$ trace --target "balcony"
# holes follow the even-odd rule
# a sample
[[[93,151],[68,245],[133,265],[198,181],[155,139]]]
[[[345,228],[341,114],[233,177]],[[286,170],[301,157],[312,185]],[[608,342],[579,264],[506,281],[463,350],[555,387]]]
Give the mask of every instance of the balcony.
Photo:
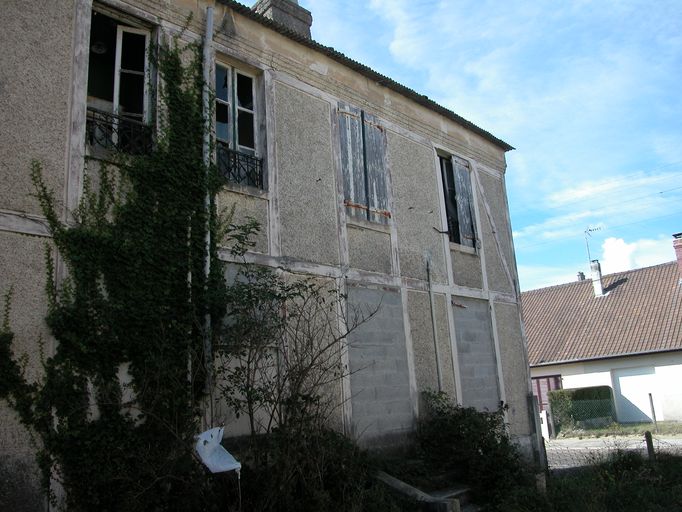
[[[216,143],[216,151],[218,170],[220,176],[228,182],[254,187],[262,190],[264,188],[263,179],[263,170],[262,159],[254,156],[230,149],[228,145],[223,142],[218,140]]]
[[[153,127],[131,118],[117,115],[90,107],[87,110],[86,133],[86,143],[94,155],[106,151],[117,151],[133,155],[149,154],[153,146]]]

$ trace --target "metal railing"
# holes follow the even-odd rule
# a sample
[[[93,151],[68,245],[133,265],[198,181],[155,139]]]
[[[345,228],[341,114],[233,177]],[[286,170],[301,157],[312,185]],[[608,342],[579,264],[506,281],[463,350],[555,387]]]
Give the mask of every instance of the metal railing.
[[[262,159],[257,157],[242,153],[229,148],[224,142],[217,141],[216,147],[216,151],[218,170],[219,174],[228,182],[251,186],[259,189],[263,189],[263,166]]]
[[[89,107],[87,111],[86,134],[86,142],[92,149],[101,149],[109,151],[120,151],[125,153],[137,155],[150,153],[153,145],[153,127],[137,120]]]

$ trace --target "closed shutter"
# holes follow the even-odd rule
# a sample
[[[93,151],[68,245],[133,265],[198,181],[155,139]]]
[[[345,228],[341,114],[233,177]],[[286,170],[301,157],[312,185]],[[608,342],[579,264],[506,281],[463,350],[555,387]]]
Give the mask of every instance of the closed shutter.
[[[338,118],[341,154],[341,162],[343,178],[344,201],[348,217],[367,219],[367,200],[364,167],[364,150],[362,132],[362,110],[343,103],[339,103],[338,110]]]
[[[473,198],[470,173],[468,162],[453,156],[455,181],[457,212],[459,222],[460,244],[471,247],[476,247],[475,241],[476,239],[474,226],[472,205]]]
[[[385,129],[380,126],[376,117],[369,114],[364,114],[365,167],[366,171],[366,189],[368,197],[368,205],[369,209],[368,220],[372,222],[387,224],[390,216],[388,201],[385,158],[386,152],[386,138]]]

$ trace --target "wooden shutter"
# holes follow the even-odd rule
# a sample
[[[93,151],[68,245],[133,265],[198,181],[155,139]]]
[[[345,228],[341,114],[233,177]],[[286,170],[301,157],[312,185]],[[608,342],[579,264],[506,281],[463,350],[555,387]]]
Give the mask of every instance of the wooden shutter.
[[[374,116],[364,113],[365,170],[366,174],[366,189],[369,209],[368,220],[372,222],[387,224],[390,217],[388,200],[385,157],[386,153],[386,137],[385,130]]]
[[[362,113],[360,109],[351,106],[340,102],[338,106],[338,120],[341,155],[341,162],[343,178],[344,202],[346,206],[346,212],[349,217],[367,219],[367,199],[364,166],[364,147],[362,133]]]
[[[468,162],[457,157],[453,157],[457,210],[457,214],[459,223],[460,239],[460,244],[471,247],[476,247],[476,237],[475,233],[473,214],[473,198],[470,171]]]

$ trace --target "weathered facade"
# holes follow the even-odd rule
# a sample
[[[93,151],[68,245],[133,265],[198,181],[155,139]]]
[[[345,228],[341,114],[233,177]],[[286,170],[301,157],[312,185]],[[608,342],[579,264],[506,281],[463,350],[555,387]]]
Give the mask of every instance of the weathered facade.
[[[210,35],[215,83],[215,133],[218,162],[226,182],[217,201],[223,205],[236,204],[238,218],[255,217],[263,228],[247,260],[334,280],[347,292],[349,303],[381,303],[378,316],[355,333],[347,354],[351,375],[343,384],[345,403],[340,420],[346,433],[364,444],[392,443],[414,429],[421,390],[442,388],[463,404],[495,410],[501,401],[509,405],[507,416],[513,436],[530,454],[534,440],[526,349],[520,319],[517,278],[505,187],[505,153],[511,146],[415,92],[309,39],[310,13],[288,0],[259,1],[253,10],[230,0],[76,0],[53,2],[4,2],[0,47],[7,49],[0,57],[0,116],[4,121],[0,137],[0,293],[13,284],[15,291],[11,319],[18,351],[28,353],[30,369],[39,369],[37,339],[51,341],[45,325],[43,246],[51,239],[32,192],[29,173],[31,159],[44,163],[46,181],[62,201],[65,222],[78,203],[86,171],[109,144],[128,151],[143,151],[155,122],[155,75],[145,52],[150,43],[163,43],[179,33],[185,41],[204,39],[208,6],[213,8],[214,30]],[[0,406],[0,454],[21,458],[31,452],[28,437],[9,409]],[[230,252],[223,249],[220,256],[230,261]]]

